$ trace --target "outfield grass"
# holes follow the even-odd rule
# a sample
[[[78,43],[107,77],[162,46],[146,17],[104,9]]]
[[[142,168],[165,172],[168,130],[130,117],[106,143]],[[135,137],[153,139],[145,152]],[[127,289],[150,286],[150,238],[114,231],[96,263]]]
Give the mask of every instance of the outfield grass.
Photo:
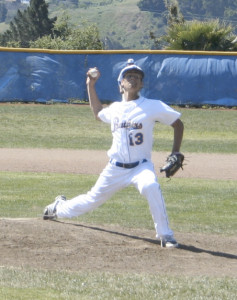
[[[25,148],[57,148],[80,149],[96,149],[107,150],[111,144],[111,135],[109,126],[101,122],[95,121],[91,113],[88,105],[26,105],[18,104],[6,105],[4,104],[0,106],[1,121],[0,132],[0,147]],[[182,152],[230,153],[236,153],[237,145],[237,133],[236,129],[237,121],[237,110],[194,109],[176,108],[182,113],[182,117],[185,127],[184,141],[182,147]],[[154,151],[171,151],[173,134],[171,127],[156,123],[154,133]]]
[[[170,218],[171,227],[180,232],[200,232],[228,235],[234,235],[237,231],[236,213],[237,209],[236,196],[236,181],[229,181],[174,178],[172,184],[164,178],[159,179],[166,201],[168,214]],[[93,175],[60,174],[40,173],[22,173],[0,172],[1,190],[0,217],[41,217],[43,208],[54,199],[56,194],[63,194],[70,198],[88,191],[95,183],[97,176]],[[79,220],[93,224],[116,224],[127,227],[153,229],[153,222],[150,215],[147,202],[137,191],[134,187],[131,186],[117,193],[108,201],[98,209],[79,218]]]
[[[183,300],[198,299],[222,299],[231,300],[236,298],[236,278],[199,276],[185,277],[176,276],[127,273],[115,274],[110,273],[88,272],[46,271],[0,266],[0,299],[8,300],[35,299],[66,299],[70,300],[83,299],[121,299],[126,300],[155,299],[178,299]],[[111,136],[109,127],[93,119],[88,106],[74,105],[30,105],[16,104],[8,105],[2,104],[0,108],[1,117],[0,136],[0,147],[91,149],[98,149],[107,150],[111,143]],[[224,180],[209,180],[181,178],[173,178],[171,182],[161,177],[160,182],[166,200],[167,210],[172,228],[180,232],[194,232],[232,236],[236,235],[237,228],[236,215],[236,181]],[[78,194],[86,192],[94,183],[97,175],[85,175],[40,173],[0,172],[1,187],[0,192],[0,217],[41,217],[44,206],[51,202],[57,194],[64,194],[70,198]],[[187,152],[226,153],[236,153],[237,145],[236,120],[237,110],[207,110],[178,108],[183,114],[182,119],[185,125],[185,133],[182,151]],[[101,207],[96,210],[81,217],[81,221],[91,224],[118,224],[124,227],[154,229],[147,203],[132,186],[115,195]],[[159,139],[154,146],[154,150],[170,151],[172,141],[172,129],[167,126],[156,124],[154,137]]]

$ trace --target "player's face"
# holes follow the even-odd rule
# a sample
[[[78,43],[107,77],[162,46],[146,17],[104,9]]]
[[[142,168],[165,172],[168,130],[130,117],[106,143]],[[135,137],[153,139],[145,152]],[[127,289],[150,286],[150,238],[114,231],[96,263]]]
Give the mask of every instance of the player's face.
[[[142,75],[138,72],[127,72],[124,77],[122,83],[126,91],[132,89],[136,91],[140,91],[140,90],[143,86]]]

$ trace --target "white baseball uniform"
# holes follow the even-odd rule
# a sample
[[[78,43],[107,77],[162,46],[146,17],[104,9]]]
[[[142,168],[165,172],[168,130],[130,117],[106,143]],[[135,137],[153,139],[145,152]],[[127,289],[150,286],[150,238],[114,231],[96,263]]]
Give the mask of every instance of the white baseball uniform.
[[[180,113],[176,111],[161,101],[139,97],[139,99],[131,101],[114,102],[109,106],[103,109],[99,113],[99,117],[103,122],[110,123],[113,137],[112,145],[108,153],[110,161],[100,175],[96,183],[88,193],[76,197],[57,206],[57,216],[60,218],[69,218],[79,216],[96,208],[102,204],[108,199],[117,191],[131,184],[135,186],[138,190],[147,200],[149,204],[151,214],[154,222],[157,238],[174,235],[172,231],[169,227],[164,200],[162,194],[154,169],[153,163],[151,161],[151,155],[153,140],[153,128],[156,121],[168,125],[170,125],[180,117]]]

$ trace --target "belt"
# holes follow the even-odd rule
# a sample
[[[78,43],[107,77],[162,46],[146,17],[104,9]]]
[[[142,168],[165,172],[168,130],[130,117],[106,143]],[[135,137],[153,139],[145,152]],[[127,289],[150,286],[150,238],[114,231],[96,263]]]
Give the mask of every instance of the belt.
[[[135,167],[142,163],[144,163],[148,161],[145,159],[141,160],[143,161],[139,161],[132,163],[122,163],[115,161],[112,159],[111,158],[110,163],[118,167],[127,168],[125,169],[130,169]]]

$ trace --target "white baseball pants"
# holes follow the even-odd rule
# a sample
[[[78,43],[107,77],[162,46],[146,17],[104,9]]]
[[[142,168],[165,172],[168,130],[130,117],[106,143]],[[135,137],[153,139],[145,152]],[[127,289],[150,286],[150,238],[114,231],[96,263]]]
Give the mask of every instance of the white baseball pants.
[[[107,200],[116,192],[126,187],[131,184],[135,186],[140,193],[146,198],[149,204],[150,211],[153,219],[156,232],[156,237],[159,238],[166,236],[173,236],[173,233],[169,226],[165,205],[161,190],[155,173],[153,164],[150,162],[145,162],[132,169],[127,169],[115,166],[109,163],[107,165],[100,175],[96,183],[88,193],[77,196],[70,200],[60,203],[57,207],[57,214],[58,218],[70,218],[79,216],[93,210],[103,204]]]

